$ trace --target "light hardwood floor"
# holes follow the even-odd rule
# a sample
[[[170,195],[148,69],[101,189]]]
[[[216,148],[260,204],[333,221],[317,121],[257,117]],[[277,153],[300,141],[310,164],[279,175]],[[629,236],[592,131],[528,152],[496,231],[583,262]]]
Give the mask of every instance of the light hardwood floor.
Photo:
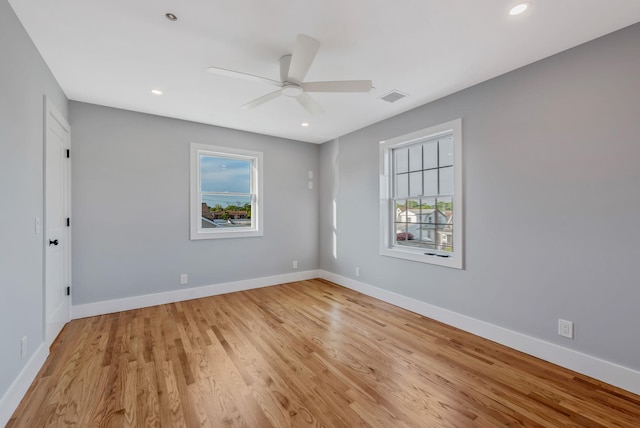
[[[71,321],[63,330],[43,368],[7,427],[73,426],[78,427],[232,427],[474,427],[530,426],[535,427],[640,427],[640,397],[320,279],[300,282]]]

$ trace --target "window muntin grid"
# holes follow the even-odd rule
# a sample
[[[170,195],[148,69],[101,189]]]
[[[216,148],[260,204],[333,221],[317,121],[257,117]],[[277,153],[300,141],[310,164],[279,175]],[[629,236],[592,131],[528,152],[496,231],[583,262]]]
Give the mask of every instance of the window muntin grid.
[[[392,149],[393,180],[392,211],[393,225],[395,232],[393,236],[393,245],[422,248],[439,252],[452,253],[454,249],[453,244],[454,225],[453,220],[454,166],[454,146],[452,133],[416,142]]]

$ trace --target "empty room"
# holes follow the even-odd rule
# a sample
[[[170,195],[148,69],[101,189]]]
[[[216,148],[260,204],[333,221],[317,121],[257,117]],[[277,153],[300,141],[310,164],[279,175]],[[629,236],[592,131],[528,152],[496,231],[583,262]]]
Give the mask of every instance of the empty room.
[[[640,2],[632,0],[349,1],[161,1],[0,0],[0,196],[0,238],[0,427],[38,427],[640,427],[640,222]]]

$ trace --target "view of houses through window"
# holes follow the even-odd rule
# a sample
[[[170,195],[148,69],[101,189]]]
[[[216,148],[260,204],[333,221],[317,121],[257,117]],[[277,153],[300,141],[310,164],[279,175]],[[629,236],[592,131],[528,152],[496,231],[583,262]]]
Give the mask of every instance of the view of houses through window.
[[[433,198],[431,199],[421,199],[399,200],[395,201],[396,212],[395,223],[397,245],[411,246],[435,249],[449,252],[453,251],[453,227],[452,223],[453,205],[451,198]]]
[[[445,135],[393,149],[394,179],[394,207],[395,245],[430,249],[452,253],[454,228],[453,221],[453,186],[454,182],[453,165],[453,139],[451,135]]]

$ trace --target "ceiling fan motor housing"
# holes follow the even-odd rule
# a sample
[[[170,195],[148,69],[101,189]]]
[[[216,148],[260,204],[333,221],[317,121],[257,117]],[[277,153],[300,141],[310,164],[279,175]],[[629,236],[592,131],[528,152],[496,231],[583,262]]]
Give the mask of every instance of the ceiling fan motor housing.
[[[285,82],[282,87],[281,91],[282,95],[288,96],[290,97],[294,97],[298,96],[303,93],[303,91],[302,87],[296,84],[288,82]]]

